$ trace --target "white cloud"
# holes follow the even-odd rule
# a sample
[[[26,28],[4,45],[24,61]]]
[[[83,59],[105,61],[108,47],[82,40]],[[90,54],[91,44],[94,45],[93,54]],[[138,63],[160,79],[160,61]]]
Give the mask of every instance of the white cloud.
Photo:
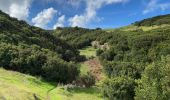
[[[78,7],[81,3],[82,1],[86,1],[84,0],[41,0],[45,3],[56,3],[60,5],[66,5],[66,4],[70,5],[74,7]]]
[[[79,6],[83,0],[68,0],[67,3],[75,7],[79,7]]]
[[[53,29],[56,29],[56,27],[64,27],[65,19],[65,15],[61,15],[63,16],[59,17],[57,22],[53,27]]]
[[[51,7],[52,8],[45,9],[39,13],[38,12],[37,16],[32,19],[32,21],[34,24],[34,26],[41,27],[41,28],[45,28],[48,23],[52,20],[54,16],[57,12],[57,10],[55,10],[55,9]]]
[[[97,10],[101,8],[102,6],[110,4],[120,3],[124,3],[128,1],[129,0],[86,0],[85,3],[86,1],[86,6],[87,6],[85,10],[85,13],[81,15],[76,15],[73,17],[69,19],[70,24],[73,28],[75,26],[86,27],[87,24],[92,21],[96,19],[98,19],[96,15],[97,14]]]
[[[20,20],[26,20],[29,15],[29,10],[32,0],[0,0],[0,9],[11,16],[11,17],[15,17],[19,19]]]
[[[159,9],[163,11],[170,8],[170,3],[159,3],[160,0],[150,0],[145,9],[143,12],[143,14],[146,14],[152,12],[156,10],[160,10]]]

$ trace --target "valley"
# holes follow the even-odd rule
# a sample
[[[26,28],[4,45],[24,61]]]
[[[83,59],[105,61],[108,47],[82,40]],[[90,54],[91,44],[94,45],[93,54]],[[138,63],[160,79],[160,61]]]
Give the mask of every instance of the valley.
[[[170,73],[170,14],[166,15],[158,16],[142,20],[123,27],[110,29],[103,29],[99,28],[93,29],[84,28],[76,26],[74,27],[58,27],[53,30],[46,30],[35,26],[31,26],[26,22],[10,16],[0,10],[0,100],[75,100],[169,100],[170,96]]]

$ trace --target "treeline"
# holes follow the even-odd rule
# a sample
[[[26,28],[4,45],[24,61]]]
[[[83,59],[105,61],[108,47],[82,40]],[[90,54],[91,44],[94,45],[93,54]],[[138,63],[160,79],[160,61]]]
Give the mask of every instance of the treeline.
[[[60,82],[67,83],[72,81],[77,77],[79,73],[79,69],[75,63],[81,61],[85,59],[84,57],[79,55],[79,51],[69,44],[62,40],[54,36],[51,32],[52,31],[47,31],[39,28],[28,25],[27,23],[23,21],[19,21],[15,18],[12,18],[8,15],[0,11],[0,63],[0,67],[4,67],[4,68],[21,72],[33,75],[39,76],[47,80]]]
[[[104,30],[103,32],[100,28],[92,29],[88,29],[77,27],[67,27],[63,28],[59,27],[55,30],[54,29],[54,34],[56,37],[60,37],[62,39],[66,41],[75,48],[80,49],[87,46],[90,46],[92,41],[96,40],[96,37],[101,34],[103,34]]]
[[[135,99],[140,100],[168,100],[170,96],[168,93],[170,93],[170,86],[168,85],[170,81],[170,76],[166,74],[170,71],[170,66],[169,61],[170,57],[167,55],[170,55],[170,27],[165,27],[167,28],[160,28],[156,30],[146,31],[148,32],[140,31],[115,31],[107,34],[103,34],[97,37],[97,41],[100,41],[100,44],[107,43],[109,43],[111,49],[107,50],[98,50],[97,53],[103,65],[104,69],[105,72],[108,78],[103,82],[102,88],[102,92],[104,96],[105,97],[110,99],[108,100],[131,100]],[[167,70],[164,72],[165,68]]]

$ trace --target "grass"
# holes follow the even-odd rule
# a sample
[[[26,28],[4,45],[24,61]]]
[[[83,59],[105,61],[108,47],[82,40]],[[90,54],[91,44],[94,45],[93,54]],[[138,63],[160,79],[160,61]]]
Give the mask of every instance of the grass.
[[[87,57],[93,57],[91,56],[96,57],[96,49],[91,46],[89,46],[80,50],[78,51],[80,51],[80,55],[83,55]]]
[[[74,88],[71,90],[66,90],[61,87],[62,86],[55,87],[57,86],[57,82],[56,84],[49,83],[42,80],[38,78],[28,75],[27,75],[12,71],[8,71],[0,68],[0,99],[11,100],[35,100],[35,98],[39,98],[41,100],[45,100],[50,98],[50,100],[104,100],[100,97],[98,89],[94,88]],[[47,94],[48,90],[49,92],[47,96]]]
[[[140,27],[132,25],[122,27],[118,28],[108,29],[104,29],[105,31],[110,32],[117,30],[126,31],[133,31],[137,29],[140,29],[144,31],[148,31],[160,28],[164,28],[170,26],[170,25],[165,24],[161,25],[157,26],[158,25],[150,26],[140,26]]]
[[[98,57],[96,55],[96,50],[98,50],[92,47],[93,46],[89,46],[85,48],[78,50],[80,51],[80,55],[82,55],[86,56],[86,58],[94,57]],[[90,71],[89,66],[87,63],[83,62],[81,63],[80,64],[80,69],[81,75],[88,75],[86,74]]]
[[[80,74],[83,75],[87,75],[90,70],[88,64],[83,62],[81,63],[80,64]]]
[[[4,69],[0,68],[0,100],[2,99],[9,100],[35,100],[35,98],[42,100],[50,99],[51,100],[103,100],[101,96],[100,95],[100,91],[96,88],[95,87],[89,88],[74,88],[70,90],[67,90],[62,87],[64,86],[57,86],[57,83],[49,83],[44,81],[39,78],[34,77],[29,75],[22,74],[18,72],[12,71],[8,71]],[[83,55],[85,55],[87,57],[96,57],[96,49],[95,49],[92,47],[88,47],[81,50],[80,49],[80,54]],[[84,62],[82,62],[81,64],[80,62],[80,67],[81,75],[86,75],[89,70],[90,70],[88,64]]]

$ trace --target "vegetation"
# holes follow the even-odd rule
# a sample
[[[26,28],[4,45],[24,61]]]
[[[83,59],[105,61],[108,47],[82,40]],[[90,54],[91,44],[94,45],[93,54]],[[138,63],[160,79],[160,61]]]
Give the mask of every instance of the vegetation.
[[[75,49],[67,43],[61,39],[57,38],[47,31],[34,27],[29,25],[23,21],[18,21],[17,19],[9,17],[8,15],[2,12],[0,12],[0,28],[1,26],[0,35],[0,65],[4,68],[17,71],[28,74],[39,76],[50,81],[60,82],[65,83],[69,83],[76,79],[79,73],[79,71],[75,62],[80,61],[85,58],[79,55],[79,51]]]
[[[141,21],[135,23],[135,25],[140,26],[148,26],[159,25],[166,24],[170,24],[170,14],[166,15],[164,15],[153,17],[154,18],[145,19]]]
[[[163,81],[160,81],[161,86],[157,88],[153,86],[153,89],[151,85],[156,85],[157,79],[161,80],[163,80],[158,78],[162,76],[151,76],[154,77],[150,79],[151,75],[161,74],[161,72],[157,72],[155,67],[154,66],[152,71],[151,73],[151,69],[147,69],[147,67],[145,67],[155,62],[161,62],[161,58],[170,54],[170,48],[169,50],[170,44],[170,26],[163,27],[165,28],[159,27],[159,28],[146,31],[140,30],[126,31],[122,31],[118,29],[108,33],[107,35],[105,34],[98,36],[97,40],[101,44],[105,43],[109,43],[110,49],[108,50],[98,50],[98,54],[100,59],[103,64],[104,70],[109,79],[103,82],[103,91],[104,89],[103,95],[111,100],[118,99],[122,100],[125,98],[120,98],[118,94],[118,96],[111,90],[118,91],[115,93],[121,94],[121,92],[118,87],[120,85],[120,87],[124,87],[125,85],[120,83],[122,82],[117,79],[127,77],[132,80],[133,79],[133,84],[138,84],[134,81],[136,80],[141,80],[136,87],[137,89],[135,95],[137,95],[136,99],[142,100],[145,99],[154,100],[152,99],[159,100],[168,100],[168,94],[167,96],[168,90],[163,92],[163,87],[161,87],[164,83],[167,84]],[[126,97],[132,100],[133,98],[134,100],[134,95],[130,94],[133,92],[124,92],[128,94],[121,97],[131,96],[132,97]],[[126,89],[131,88],[134,92],[135,90],[134,85],[128,85],[129,87]],[[164,64],[159,64],[158,67],[160,68],[164,66]],[[127,84],[131,84],[132,82],[132,81],[127,81],[126,80]],[[146,70],[146,76],[141,73],[145,72]],[[164,93],[166,94],[160,94],[159,92]],[[161,88],[162,91],[157,90]],[[170,86],[165,87],[168,89],[169,87]],[[116,83],[119,84],[119,85],[115,85]],[[159,97],[161,98],[156,98]]]
[[[40,100],[44,100],[48,99],[53,100],[84,100],[85,97],[86,99],[87,100],[103,100],[99,93],[99,91],[98,89],[94,87],[88,88],[82,88],[74,87],[69,89],[68,90],[66,86],[58,85],[57,87],[57,83],[50,83],[35,77],[27,75],[12,71],[8,71],[0,68],[0,99],[13,100],[35,100],[35,98],[39,98]]]
[[[95,85],[96,79],[102,83],[101,86],[101,92],[105,99],[114,100],[152,100],[167,100],[170,98],[169,73],[170,63],[169,59],[170,51],[170,15],[165,15],[143,20],[129,26],[117,29],[104,31],[99,28],[95,29],[88,29],[76,27],[71,28],[69,27],[63,28],[59,27],[53,31],[49,31],[34,27],[29,25],[23,21],[18,21],[17,19],[9,17],[6,13],[0,12],[0,64],[3,68],[41,77],[47,81],[68,84],[69,83],[76,84],[76,88],[68,88],[68,91],[60,92],[65,94],[68,96],[64,96],[64,100],[68,100],[71,96],[74,100],[80,99],[79,95],[81,94],[82,98],[86,98],[92,100],[99,100],[102,98],[95,96],[99,91],[95,88],[91,88]],[[39,98],[43,98],[44,94],[39,94],[37,92],[46,91],[53,86],[46,83],[48,89],[31,92],[26,92],[17,88],[18,91],[23,91],[23,95],[28,94],[31,99],[33,95]],[[93,66],[85,65],[83,61],[86,60],[92,60],[89,62],[95,66],[98,65],[94,58],[95,57],[99,58],[103,68],[93,69],[95,76],[93,73],[89,73]],[[106,78],[101,81],[101,78],[97,78],[98,73],[102,73],[102,69],[106,76]],[[58,91],[63,90],[56,87],[51,95],[56,99],[54,95]],[[86,93],[80,94],[83,91],[87,91]],[[40,80],[37,82],[44,84]],[[75,97],[69,95],[73,95],[76,94]],[[95,49],[91,47],[93,45]],[[4,92],[1,94],[5,95]]]
[[[122,77],[115,77],[117,78],[107,79],[104,81],[102,89],[103,89],[102,91],[105,97],[106,97],[110,100],[133,100],[133,98],[135,94],[134,87],[135,89],[135,83],[133,79]]]
[[[136,89],[136,97],[134,97],[138,100],[148,99],[149,100],[168,100],[170,97],[170,89],[169,85],[170,79],[169,81],[170,77],[169,73],[170,71],[170,58],[168,55],[167,57],[163,57],[161,61],[157,62],[153,62],[153,63],[147,66],[143,74],[141,79],[139,80],[138,81],[138,87]]]
[[[90,46],[88,46],[88,47],[80,49],[79,52],[80,50],[80,55],[83,55],[89,58],[94,57],[96,57],[96,49]]]
[[[103,33],[103,31],[97,28],[98,29],[88,29],[76,27],[70,28],[72,27],[67,27],[65,28],[57,28],[54,32],[53,34],[57,37],[59,37],[64,40],[66,41],[74,47],[80,49],[81,49],[87,46],[90,46],[92,41],[94,41],[96,38],[96,36]]]

